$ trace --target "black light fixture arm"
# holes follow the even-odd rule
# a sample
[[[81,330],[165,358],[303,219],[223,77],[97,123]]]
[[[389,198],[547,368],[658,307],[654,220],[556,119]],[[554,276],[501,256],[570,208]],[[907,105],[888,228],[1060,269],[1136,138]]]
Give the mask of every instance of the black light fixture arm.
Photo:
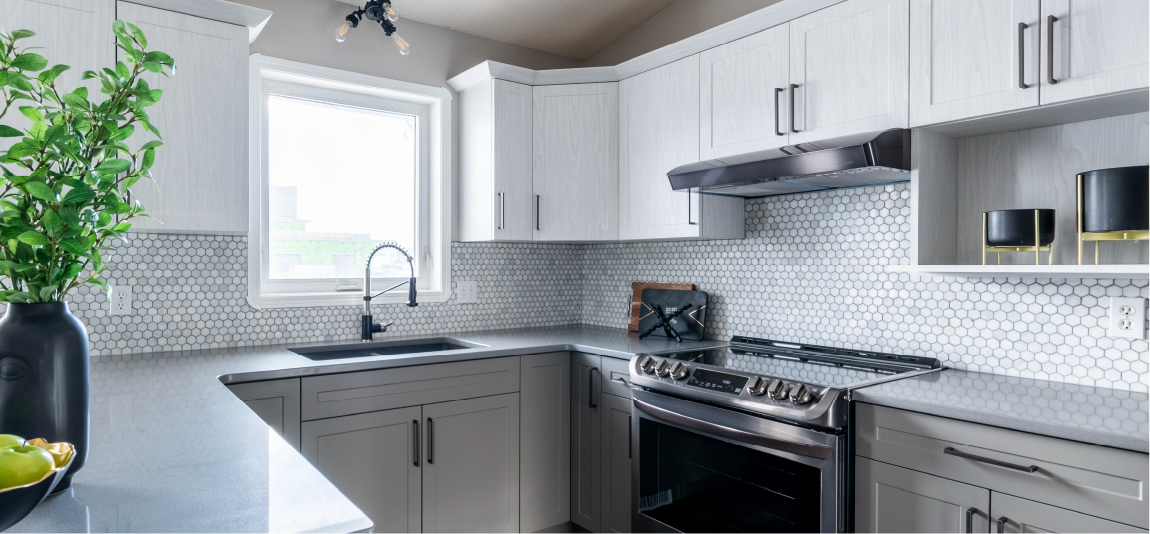
[[[412,307],[417,306],[417,282],[414,272],[413,257],[406,250],[394,243],[383,243],[376,247],[369,256],[366,263],[363,286],[364,290],[363,299],[363,311],[361,319],[361,341],[372,341],[374,332],[385,332],[387,327],[394,323],[390,322],[385,325],[374,322],[371,312],[371,300],[383,294],[407,284],[408,288],[408,300],[405,306]],[[385,248],[395,249],[401,253],[409,264],[410,278],[387,289],[374,294],[371,293],[371,263],[376,253]]]

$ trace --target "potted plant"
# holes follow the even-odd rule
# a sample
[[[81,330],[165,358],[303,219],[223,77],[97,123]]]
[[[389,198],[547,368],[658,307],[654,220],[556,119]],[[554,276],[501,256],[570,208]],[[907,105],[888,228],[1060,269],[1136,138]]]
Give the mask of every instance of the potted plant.
[[[149,51],[145,34],[135,26],[116,20],[112,29],[124,59],[110,68],[82,73],[80,80],[98,80],[102,97],[92,100],[85,86],[63,93],[57,81],[70,67],[63,65],[48,66],[48,61],[19,42],[36,34],[28,30],[0,31],[0,138],[0,146],[8,145],[0,154],[0,301],[8,303],[0,325],[0,431],[74,444],[77,454],[58,490],[69,488],[72,477],[83,465],[88,452],[88,339],[84,325],[69,312],[65,298],[76,287],[91,283],[108,290],[100,276],[106,268],[103,257],[108,239],[122,239],[133,218],[145,215],[144,207],[132,199],[131,189],[139,180],[148,178],[161,142],[155,139],[132,148],[126,142],[141,129],[160,137],[145,109],[160,100],[161,90],[151,88],[141,75],[148,72],[166,75],[175,72],[173,59],[163,52]]]

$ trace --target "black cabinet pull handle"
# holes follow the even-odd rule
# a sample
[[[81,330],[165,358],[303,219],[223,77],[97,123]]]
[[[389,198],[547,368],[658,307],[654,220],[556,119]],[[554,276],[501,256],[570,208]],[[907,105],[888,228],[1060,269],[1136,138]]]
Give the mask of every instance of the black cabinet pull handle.
[[[966,510],[965,515],[966,522],[965,531],[968,534],[973,532],[973,519],[978,510],[973,507],[971,507]]]
[[[433,464],[434,441],[433,440],[433,419],[429,417],[427,420],[427,435],[428,447],[427,456],[426,460],[428,464]]]
[[[1024,51],[1025,35],[1025,31],[1028,27],[1027,23],[1019,22],[1018,25],[1018,84],[1019,88],[1024,89],[1028,88],[1028,86],[1025,82],[1025,56]]]
[[[420,439],[419,424],[418,420],[412,420],[413,430],[413,440],[414,444],[413,465],[417,467],[419,466],[420,452]]]
[[[1007,517],[1003,516],[997,519],[996,524],[996,529],[997,533],[1002,534],[1005,532],[1005,524],[1010,521]]]
[[[633,444],[632,437],[632,417],[630,414],[628,417],[628,458],[631,459],[632,457],[632,448]]]
[[[540,225],[540,195],[536,195],[536,231],[541,230]]]
[[[801,87],[797,84],[790,84],[790,128],[791,132],[796,133],[800,132],[795,128],[795,89]]]
[[[689,187],[687,191],[688,205],[688,225],[696,225],[697,223],[692,220],[692,193]]]
[[[588,400],[590,408],[597,408],[597,402],[595,402],[594,387],[594,374],[598,371],[598,367],[590,367],[588,370]]]
[[[780,112],[780,107],[779,98],[780,94],[784,92],[786,88],[775,88],[774,101],[775,107],[774,120],[775,128],[775,132],[777,136],[782,136],[787,134],[780,130],[779,126]]]
[[[1058,82],[1053,73],[1054,65],[1054,23],[1059,19],[1053,15],[1048,15],[1047,20],[1047,78],[1048,84],[1056,84]]]
[[[1030,473],[1034,473],[1040,469],[1037,465],[1026,466],[1002,461],[986,457],[974,455],[962,452],[952,447],[946,447],[943,451],[944,454],[950,455],[970,460],[989,464],[1015,470]]]
[[[504,194],[501,192],[497,193],[499,200],[500,210],[498,222],[497,229],[504,229],[505,221],[505,211]]]

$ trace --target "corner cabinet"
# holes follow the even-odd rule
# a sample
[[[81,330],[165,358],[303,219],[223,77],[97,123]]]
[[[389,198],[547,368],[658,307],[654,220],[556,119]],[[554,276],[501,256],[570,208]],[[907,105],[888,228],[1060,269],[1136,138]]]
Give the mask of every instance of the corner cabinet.
[[[533,88],[533,191],[535,195],[535,227],[533,235],[535,241],[591,241],[614,240],[618,238],[618,128],[619,106],[618,83],[592,83],[571,85],[537,86]]]
[[[248,229],[247,73],[249,29],[245,27],[121,1],[117,5],[117,17],[141,28],[147,36],[150,49],[163,51],[175,58],[177,74],[169,78],[156,74],[144,76],[151,87],[165,91],[161,101],[147,111],[163,136],[164,146],[157,151],[156,165],[151,169],[155,184],[144,179],[133,189],[133,193],[155,220],[142,218],[133,221],[133,229],[206,233],[246,233]],[[141,133],[132,140],[139,145],[153,138],[151,134]]]
[[[699,161],[700,55],[695,55],[624,80],[620,84],[620,108],[619,197],[620,207],[619,236],[622,240],[689,238],[744,238],[743,199],[672,190],[666,173],[681,165]]]

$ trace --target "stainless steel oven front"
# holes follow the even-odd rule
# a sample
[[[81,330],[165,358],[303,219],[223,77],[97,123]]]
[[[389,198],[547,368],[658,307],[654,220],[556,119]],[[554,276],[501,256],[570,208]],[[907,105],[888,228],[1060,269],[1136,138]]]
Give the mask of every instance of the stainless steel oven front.
[[[633,392],[632,443],[632,528],[637,532],[841,532],[845,530],[846,437],[793,425],[724,408],[635,388]]]

